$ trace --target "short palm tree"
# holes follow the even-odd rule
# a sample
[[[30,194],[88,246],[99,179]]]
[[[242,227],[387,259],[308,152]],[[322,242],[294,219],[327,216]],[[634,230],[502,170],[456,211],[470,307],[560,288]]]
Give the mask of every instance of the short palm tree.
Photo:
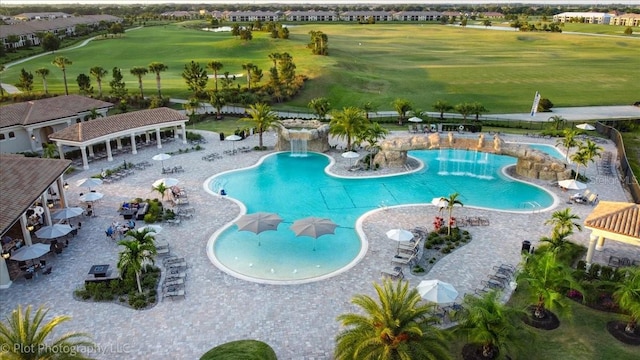
[[[521,311],[517,310],[513,307],[506,306],[499,301],[500,294],[496,291],[491,291],[479,297],[468,294],[464,297],[463,308],[457,315],[459,320],[459,326],[454,330],[458,333],[465,336],[470,342],[482,344],[482,355],[486,358],[491,359],[498,356],[505,357],[509,349],[516,344],[518,340],[520,329],[514,325],[518,323],[517,319],[523,315]]]
[[[566,249],[570,243],[567,238],[573,234],[573,232],[571,229],[567,230],[566,229],[562,230],[558,230],[554,229],[550,237],[544,237],[540,238],[540,241],[549,245],[549,250],[554,253],[559,253]]]
[[[558,115],[554,115],[549,118],[548,121],[552,122],[555,129],[555,130],[559,130],[561,125],[562,125],[567,121],[563,117]]]
[[[451,233],[451,227],[453,223],[453,219],[452,215],[454,206],[457,205],[463,206],[463,203],[457,198],[461,195],[458,193],[453,193],[455,194],[450,194],[448,198],[444,197],[441,199],[447,203],[446,207],[449,215],[448,228],[448,235],[452,234]]]
[[[453,109],[453,106],[448,103],[447,102],[442,100],[438,100],[433,106],[433,109],[439,112],[440,114],[440,119],[444,119],[443,114],[444,116],[444,112],[449,111]]]
[[[48,143],[43,146],[43,153],[42,157],[45,158],[56,158],[58,155],[58,149],[56,145],[52,143]]]
[[[136,240],[123,240],[117,243],[125,248],[120,252],[117,266],[122,276],[133,273],[135,276],[139,293],[142,293],[142,290],[140,277],[143,269],[143,265],[147,263],[154,264],[154,257],[157,253],[155,245],[147,242],[141,243]]]
[[[161,77],[160,73],[165,71],[168,70],[168,66],[163,63],[159,62],[153,62],[148,65],[148,70],[156,75],[156,82],[158,94],[159,97],[161,97]]]
[[[52,64],[56,66],[63,71],[63,78],[65,89],[65,95],[69,95],[66,74],[66,70],[67,66],[72,65],[72,61],[67,58],[62,56],[57,56],[52,62]]]
[[[366,359],[449,359],[445,334],[433,325],[434,320],[431,315],[434,305],[421,302],[421,297],[415,288],[409,290],[409,282],[385,280],[382,285],[373,284],[379,301],[366,295],[355,295],[351,302],[360,307],[364,314],[349,313],[341,315],[337,318],[345,328],[336,338],[335,358],[339,360]]]
[[[568,161],[570,152],[571,149],[578,146],[579,142],[576,138],[577,133],[575,130],[571,129],[566,129],[562,132],[564,133],[564,137],[556,143],[559,145],[562,145],[566,150],[566,154],[565,161]]]
[[[216,117],[217,119],[221,119],[222,117],[221,113],[223,108],[226,104],[226,100],[225,96],[217,91],[213,91],[209,93],[210,97],[210,103],[216,110]]]
[[[576,165],[576,173],[574,179],[574,180],[578,180],[580,166],[584,166],[585,168],[588,166],[589,160],[585,151],[584,151],[579,148],[577,152],[572,155],[571,154],[571,159]]]
[[[259,148],[263,150],[263,132],[271,128],[280,122],[276,113],[272,111],[271,107],[265,103],[258,103],[249,106],[248,113],[249,117],[242,118],[241,120],[247,121],[253,123],[257,130],[259,137]]]
[[[168,189],[170,189],[162,182],[157,185],[152,187],[152,190],[157,192],[161,195],[161,199],[164,200],[164,198]]]
[[[324,120],[326,116],[330,109],[330,104],[328,99],[324,97],[313,98],[308,104],[308,107],[317,115],[319,120]]]
[[[640,267],[629,267],[625,269],[626,274],[617,284],[613,294],[613,296],[619,307],[629,315],[629,320],[625,328],[626,332],[632,333],[636,330],[637,323],[640,318]]]
[[[364,102],[360,107],[365,113],[366,120],[367,119],[369,119],[369,114],[372,112],[376,112],[377,110],[377,106],[371,102]]]
[[[563,210],[558,210],[553,213],[550,219],[545,222],[546,225],[553,225],[553,232],[563,233],[572,231],[574,228],[581,232],[582,227],[576,220],[580,220],[579,216],[571,212],[571,208],[567,208]]]
[[[352,140],[367,129],[369,123],[361,109],[356,107],[346,107],[340,111],[336,110],[332,112],[332,118],[330,122],[330,134],[337,136],[339,138],[346,138],[347,142],[346,150],[348,151],[352,150]]]
[[[581,151],[583,151],[587,160],[587,162],[594,162],[595,157],[600,157],[601,153],[604,149],[591,140],[587,139],[585,143],[581,145],[580,146]]]
[[[194,97],[190,97],[183,105],[184,110],[186,111],[190,119],[190,121],[195,121],[196,117],[197,111],[201,106],[199,99]]]
[[[57,316],[45,323],[44,320],[49,310],[40,306],[32,317],[32,305],[27,306],[24,310],[20,305],[6,318],[6,322],[0,322],[0,358],[5,359],[27,360],[32,359],[88,359],[78,352],[78,348],[94,349],[95,345],[88,334],[77,332],[69,332],[58,338],[47,341],[59,325],[70,320],[70,316]]]
[[[128,230],[125,235],[132,240],[139,242],[140,244],[144,244],[149,243],[155,246],[154,242],[155,240],[155,232],[149,228],[145,228],[141,230],[132,229]]]
[[[408,99],[396,98],[392,103],[394,110],[398,113],[399,117],[399,125],[402,125],[408,111],[409,112],[412,108],[411,104]]]
[[[383,127],[377,122],[372,122],[365,130],[365,131],[357,136],[357,141],[360,142],[364,141],[368,143],[366,147],[370,154],[369,165],[370,169],[373,169],[373,163],[375,154],[379,151],[380,147],[378,143],[379,139],[384,139],[389,132],[389,130]]]

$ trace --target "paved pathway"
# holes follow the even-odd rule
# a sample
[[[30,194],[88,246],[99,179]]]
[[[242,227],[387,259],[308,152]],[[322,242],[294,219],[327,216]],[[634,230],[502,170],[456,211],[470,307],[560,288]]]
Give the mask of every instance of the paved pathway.
[[[61,327],[60,332],[74,330],[92,333],[102,352],[93,356],[100,359],[195,359],[212,347],[230,341],[249,338],[265,341],[275,349],[279,359],[332,359],[336,335],[340,329],[335,317],[346,312],[357,311],[350,301],[354,294],[373,294],[372,283],[379,281],[381,270],[390,268],[396,244],[384,236],[386,229],[400,227],[428,226],[436,211],[433,206],[410,206],[378,210],[364,220],[363,228],[369,242],[368,255],[351,270],[327,280],[302,285],[278,286],[251,283],[234,278],[215,268],[206,256],[205,245],[214,231],[238,216],[239,208],[230,200],[205,193],[203,181],[213,174],[254,164],[264,153],[253,152],[209,162],[200,159],[205,153],[227,149],[231,144],[220,142],[216,133],[204,133],[208,141],[203,151],[177,155],[165,162],[165,166],[182,165],[187,171],[175,175],[186,189],[191,203],[197,209],[195,218],[175,227],[166,226],[159,238],[170,241],[172,254],[187,257],[186,300],[163,301],[149,310],[137,311],[115,304],[79,302],[73,299],[72,291],[82,284],[91,264],[117,263],[117,245],[105,236],[104,231],[118,216],[116,211],[120,203],[135,197],[152,198],[151,183],[160,177],[160,163],[116,183],[102,185],[99,189],[106,197],[94,206],[98,217],[82,218],[81,232],[62,253],[49,259],[54,271],[50,276],[39,276],[32,281],[19,280],[6,290],[0,290],[0,318],[4,318],[18,304],[44,305],[51,308],[50,315],[71,315],[72,321]],[[469,228],[474,238],[472,242],[439,261],[429,273],[421,277],[409,275],[408,279],[414,287],[420,280],[437,278],[451,283],[462,293],[472,292],[498,263],[518,263],[521,243],[524,239],[536,240],[550,230],[542,224],[552,213],[512,214],[464,207],[456,210],[457,214],[467,216],[483,215],[490,219],[491,226]],[[185,146],[177,142],[163,145],[163,150],[152,147],[141,149],[137,155],[117,155],[111,164],[105,160],[91,164],[92,169],[76,173],[67,179],[71,186],[68,196],[73,205],[82,189],[73,186],[77,180],[96,174],[103,168],[116,167],[124,161],[141,162],[160,152],[174,151]],[[601,177],[590,167],[587,174],[593,178],[592,188],[604,200],[626,201],[627,197],[615,177]],[[640,257],[638,248],[607,243],[605,251],[596,253],[596,260],[604,263],[610,254]],[[593,208],[585,205],[571,205],[583,219]],[[583,231],[572,238],[585,245],[589,235]],[[348,160],[335,154],[338,169],[346,167]],[[265,134],[265,143],[272,148],[275,140],[274,134]],[[249,146],[257,145],[257,136],[252,136],[241,145]],[[532,139],[506,135],[506,141],[528,141]],[[568,195],[551,189],[561,199]],[[613,144],[609,142],[606,149],[615,152]]]

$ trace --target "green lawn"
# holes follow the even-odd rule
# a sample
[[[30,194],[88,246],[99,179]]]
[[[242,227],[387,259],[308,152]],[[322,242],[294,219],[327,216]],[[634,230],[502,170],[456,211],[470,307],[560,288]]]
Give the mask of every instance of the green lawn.
[[[299,74],[307,75],[309,79],[301,95],[283,107],[305,109],[310,98],[327,96],[335,109],[370,101],[381,110],[391,110],[391,102],[398,97],[408,98],[418,109],[429,110],[436,100],[442,99],[453,103],[479,101],[493,113],[528,111],[535,91],[552,100],[556,106],[572,106],[629,104],[635,101],[640,90],[640,68],[637,57],[638,38],[609,38],[563,34],[526,33],[416,24],[342,25],[313,24],[290,27],[291,40],[270,39],[265,33],[254,32],[254,40],[246,42],[235,39],[228,33],[213,33],[183,28],[175,25],[155,26],[129,32],[121,38],[95,41],[81,49],[58,52],[73,61],[67,75],[72,93],[78,90],[75,79],[79,73],[88,73],[90,67],[99,65],[109,70],[115,66],[120,67],[131,94],[137,92],[137,80],[129,72],[130,67],[147,65],[153,61],[161,61],[169,66],[169,71],[162,74],[163,94],[184,98],[189,95],[181,75],[184,64],[192,60],[205,64],[212,60],[221,61],[231,74],[243,74],[242,64],[250,62],[262,68],[266,75],[271,64],[267,54],[288,51],[293,57]],[[62,93],[62,72],[50,64],[54,55],[47,55],[6,70],[2,75],[4,82],[15,84],[21,67],[32,72],[41,67],[47,67],[52,71],[48,78],[50,91]],[[330,57],[312,56],[306,47],[310,30],[320,30],[328,35]],[[146,95],[155,93],[155,77],[149,73],[143,80]],[[34,80],[36,91],[42,91],[42,81],[36,76]],[[108,92],[110,74],[102,86]],[[237,84],[245,86],[244,78],[239,78]],[[212,79],[208,87],[213,88]]]

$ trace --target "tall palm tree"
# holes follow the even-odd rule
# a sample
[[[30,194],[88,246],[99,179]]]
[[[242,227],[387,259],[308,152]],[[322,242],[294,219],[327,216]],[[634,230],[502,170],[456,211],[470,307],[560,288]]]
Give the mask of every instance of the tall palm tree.
[[[95,78],[98,85],[99,97],[102,97],[103,93],[102,92],[102,80],[104,77],[108,75],[108,71],[103,68],[99,66],[95,66],[90,69],[90,75],[94,77]]]
[[[546,310],[555,311],[561,311],[565,310],[564,300],[565,298],[564,294],[560,292],[561,288],[581,289],[581,287],[575,280],[572,275],[571,269],[555,258],[555,253],[549,251],[538,254],[538,253],[527,256],[523,271],[518,274],[518,281],[528,284],[535,304],[534,316],[538,318],[544,318],[546,314]]]
[[[275,52],[268,55],[269,59],[272,60],[273,64],[273,68],[277,68],[277,61],[281,58],[281,54]]]
[[[127,231],[125,235],[131,240],[136,241],[141,244],[145,244],[149,243],[155,247],[155,233],[151,228],[146,228],[141,230],[131,229]]]
[[[347,313],[339,316],[338,320],[345,329],[336,338],[335,358],[338,360],[369,359],[393,360],[398,359],[446,359],[450,358],[447,348],[446,336],[443,331],[433,326],[434,320],[430,314],[435,305],[421,302],[421,297],[415,288],[409,289],[409,282],[399,281],[395,284],[390,280],[385,280],[382,285],[374,284],[374,288],[378,296],[378,300],[366,295],[355,295],[351,302],[360,307],[364,314]]]
[[[130,69],[130,73],[135,76],[137,76],[140,93],[141,98],[144,98],[143,90],[142,77],[147,74],[149,70],[145,67],[134,67]]]
[[[346,150],[348,151],[352,150],[352,140],[359,134],[366,130],[369,124],[369,122],[360,108],[354,107],[346,107],[341,111],[336,110],[332,112],[332,118],[330,122],[330,128],[329,132],[333,135],[335,135],[339,138],[346,138],[347,142]]]
[[[441,200],[445,201],[447,203],[446,207],[449,215],[448,228],[448,235],[452,234],[451,233],[451,227],[453,222],[452,219],[453,219],[452,215],[454,206],[457,205],[463,206],[463,203],[457,198],[461,195],[458,193],[452,193],[454,194],[450,194],[448,198],[444,196]]]
[[[601,152],[605,150],[604,149],[591,140],[587,139],[585,143],[581,145],[580,146],[581,151],[583,151],[587,162],[594,162],[595,157],[601,157]]]
[[[589,162],[589,158],[587,157],[587,153],[580,148],[571,156],[571,160],[576,164],[576,174],[573,180],[577,180],[579,175],[579,170],[580,166],[585,166],[585,170]]]
[[[52,62],[52,64],[56,66],[63,71],[63,78],[65,89],[65,95],[69,95],[66,74],[66,70],[67,66],[73,65],[72,61],[67,58],[62,56],[57,56]]]
[[[370,153],[369,166],[370,169],[373,169],[373,163],[375,154],[379,151],[380,147],[378,143],[379,139],[384,139],[389,132],[389,130],[383,127],[377,122],[372,122],[365,130],[365,131],[357,136],[357,142],[363,142],[361,141],[367,142],[367,149]]]
[[[223,64],[221,62],[217,61],[212,61],[207,64],[208,68],[213,71],[214,75],[215,89],[215,91],[218,91],[218,72],[223,68]]]
[[[157,253],[156,246],[152,243],[141,243],[136,240],[123,240],[117,243],[125,248],[119,253],[119,258],[117,266],[120,271],[120,273],[126,276],[126,274],[134,273],[136,280],[139,293],[142,293],[142,289],[140,279],[141,273],[143,268],[143,264],[149,263],[154,264],[154,257]]]
[[[411,110],[412,106],[408,99],[397,98],[392,103],[394,110],[398,113],[399,117],[399,125],[402,125],[403,121],[406,116],[406,113]]]
[[[168,70],[168,66],[163,63],[159,62],[153,62],[148,65],[148,67],[149,71],[154,73],[156,76],[156,83],[158,92],[158,96],[161,97],[161,77],[160,73],[165,71]]]
[[[243,64],[242,67],[245,71],[246,69],[247,77],[247,89],[250,90],[251,88],[251,72],[255,65],[251,63],[245,63],[247,64]]]
[[[280,122],[277,115],[271,108],[268,104],[264,103],[258,103],[250,106],[247,112],[249,116],[241,119],[242,120],[250,122],[256,127],[259,137],[259,148],[263,150],[263,132],[271,128]]]
[[[226,100],[225,96],[217,91],[214,91],[210,92],[210,103],[216,110],[216,117],[217,119],[221,119],[222,117],[221,113],[222,109],[226,104]]]
[[[40,68],[35,71],[35,73],[42,77],[43,82],[43,86],[45,94],[48,94],[48,88],[46,78],[50,73],[50,70],[47,68]]]
[[[614,299],[617,301],[619,307],[624,310],[629,314],[629,320],[625,328],[626,332],[632,333],[636,330],[637,323],[640,318],[640,267],[630,267],[625,269],[626,273],[624,277],[617,284],[613,294]]]
[[[564,137],[556,143],[560,145],[564,146],[566,150],[566,154],[565,161],[568,161],[570,150],[574,147],[578,146],[579,142],[576,138],[577,132],[573,129],[566,129],[562,132],[564,133]]]
[[[4,96],[4,90],[2,86],[0,84],[0,96]],[[0,65],[0,72],[4,71],[5,67],[4,65]]]
[[[88,334],[77,332],[67,333],[58,338],[47,341],[53,334],[59,325],[70,320],[71,317],[64,315],[54,317],[45,323],[45,318],[49,310],[40,306],[32,317],[32,305],[27,306],[24,310],[20,304],[6,319],[6,322],[0,322],[0,355],[4,359],[88,359],[79,352],[79,348],[94,349],[95,345]]]
[[[482,355],[486,358],[490,359],[499,354],[506,356],[509,349],[516,344],[519,337],[520,329],[515,326],[523,313],[513,307],[503,305],[499,298],[501,294],[496,291],[491,291],[479,297],[468,294],[464,297],[463,308],[458,314],[459,325],[455,330],[455,332],[465,336],[471,343],[480,343],[482,346]]]
[[[553,232],[568,232],[572,231],[574,227],[579,231],[582,231],[582,227],[576,220],[580,220],[580,217],[574,213],[572,213],[571,208],[567,208],[563,210],[558,210],[553,213],[550,219],[546,220],[544,225],[553,225]]]
[[[570,243],[567,238],[573,234],[573,232],[571,229],[567,230],[566,229],[558,230],[554,229],[550,237],[544,237],[540,238],[541,242],[549,244],[549,250],[556,254],[561,252],[568,247],[569,243]]]

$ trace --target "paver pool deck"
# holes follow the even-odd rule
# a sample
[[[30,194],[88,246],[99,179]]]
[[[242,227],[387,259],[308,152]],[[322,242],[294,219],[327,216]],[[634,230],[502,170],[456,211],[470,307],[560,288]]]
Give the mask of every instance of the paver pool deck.
[[[162,175],[160,162],[152,162],[151,157],[160,152],[171,152],[187,146],[175,141],[158,149],[154,146],[140,149],[137,155],[120,154],[110,164],[105,160],[92,163],[90,170],[76,172],[66,179],[71,186],[67,194],[70,205],[79,204],[78,195],[83,189],[74,186],[77,180],[99,173],[101,168],[113,168],[126,161],[135,163],[146,160],[154,165],[117,182],[100,186],[98,190],[106,195],[93,206],[98,217],[81,217],[82,229],[62,254],[48,258],[53,267],[52,275],[38,277],[31,281],[18,280],[8,289],[0,290],[0,316],[4,319],[18,304],[50,307],[50,315],[70,315],[73,319],[59,327],[60,333],[72,330],[92,334],[100,352],[88,355],[100,359],[196,359],[212,347],[232,340],[253,339],[264,341],[274,348],[279,359],[332,359],[336,335],[341,331],[336,316],[358,310],[349,301],[356,294],[374,295],[372,283],[380,281],[380,271],[392,267],[390,260],[394,255],[396,243],[387,239],[384,233],[391,228],[432,227],[431,222],[437,211],[436,207],[428,205],[379,209],[365,217],[362,227],[370,244],[366,256],[352,269],[326,280],[298,285],[281,286],[260,284],[237,279],[217,269],[206,256],[206,244],[213,233],[239,215],[240,208],[228,199],[206,193],[202,182],[216,173],[252,165],[268,152],[249,152],[209,162],[200,159],[206,154],[230,148],[230,142],[221,142],[215,133],[202,132],[208,141],[205,150],[176,155],[164,162],[165,166],[183,165],[184,173]],[[133,198],[154,198],[150,183],[166,175],[178,178],[196,212],[194,217],[178,226],[163,225],[164,229],[157,237],[169,241],[172,254],[185,257],[188,265],[184,300],[164,300],[148,310],[137,311],[117,304],[74,301],[73,290],[82,285],[92,264],[117,264],[118,245],[105,236],[105,229],[115,220],[122,221],[117,212],[120,204]],[[487,216],[491,226],[467,227],[474,238],[471,242],[443,258],[424,276],[405,275],[412,287],[426,279],[438,279],[452,283],[461,295],[472,292],[493,271],[492,267],[504,263],[518,265],[522,240],[531,240],[536,247],[539,238],[548,234],[551,227],[543,225],[554,210],[522,214],[477,209],[466,207],[455,209],[455,216]],[[592,181],[588,186],[601,200],[629,201],[616,176],[600,176],[593,164],[586,170]],[[640,258],[640,248],[607,241],[604,250],[596,252],[594,261],[605,264],[610,255]],[[583,220],[594,207],[588,205],[566,205],[569,194],[545,186],[546,182],[537,182],[560,198],[558,209],[570,206]],[[505,141],[540,142],[555,145],[555,139],[537,139],[507,135]],[[337,173],[344,173],[348,161],[335,152]],[[589,233],[584,231],[571,236],[572,241],[587,245]],[[252,136],[235,146],[257,146],[257,136]],[[264,134],[264,143],[272,149],[275,141],[274,133]],[[615,147],[609,140],[603,147],[615,154]],[[395,133],[389,136],[403,136],[407,133]]]

